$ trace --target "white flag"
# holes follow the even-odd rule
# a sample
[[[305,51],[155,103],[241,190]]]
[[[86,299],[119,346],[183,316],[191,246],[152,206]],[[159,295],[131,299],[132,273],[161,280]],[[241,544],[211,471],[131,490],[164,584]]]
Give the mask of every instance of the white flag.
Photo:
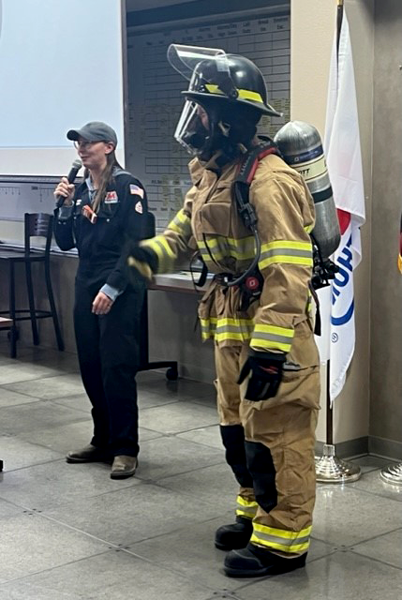
[[[355,341],[353,273],[361,259],[360,226],[365,222],[364,192],[356,95],[352,52],[347,18],[344,11],[339,43],[339,50],[337,59],[335,40],[331,60],[324,145],[328,169],[339,219],[341,234],[341,242],[333,258],[339,269],[330,291],[324,289],[319,295],[321,304],[322,322],[322,337],[317,339],[321,361],[330,360],[330,396],[331,402],[338,396],[344,385],[347,371],[354,353]]]

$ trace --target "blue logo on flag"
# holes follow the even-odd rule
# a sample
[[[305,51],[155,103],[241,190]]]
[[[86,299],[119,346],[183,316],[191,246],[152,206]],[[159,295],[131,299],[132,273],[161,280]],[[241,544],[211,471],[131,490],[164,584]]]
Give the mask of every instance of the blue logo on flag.
[[[338,299],[341,296],[343,288],[347,286],[350,280],[350,276],[353,272],[353,256],[350,248],[352,241],[352,235],[351,235],[337,260],[339,270],[334,280],[332,288],[332,305],[335,306]],[[331,316],[331,323],[335,326],[340,326],[346,324],[352,318],[354,311],[354,300],[352,299],[351,304],[345,312],[344,314],[338,317]]]

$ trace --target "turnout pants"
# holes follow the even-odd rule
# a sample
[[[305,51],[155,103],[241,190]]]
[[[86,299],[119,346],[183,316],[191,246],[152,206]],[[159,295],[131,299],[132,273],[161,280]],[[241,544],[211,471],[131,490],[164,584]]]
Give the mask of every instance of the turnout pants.
[[[77,280],[74,313],[74,323],[79,363],[83,384],[92,405],[92,415],[94,426],[94,433],[91,443],[95,446],[106,449],[114,456],[121,455],[137,456],[139,451],[138,438],[138,415],[136,383],[135,378],[139,363],[140,313],[144,299],[144,290],[127,290],[117,298],[108,314],[98,316],[92,313],[92,303],[96,294]]]
[[[315,476],[314,447],[320,384],[318,366],[306,368],[300,371],[284,374],[277,397],[259,402],[244,400],[247,381],[241,386],[237,385],[239,374],[248,354],[248,343],[242,346],[215,348],[215,357],[217,376],[216,385],[222,438],[226,451],[226,459],[240,485],[236,515],[253,520],[253,533],[250,541],[271,551],[290,558],[304,553],[308,550],[312,523],[312,516],[315,500]],[[314,345],[311,352],[317,352]]]

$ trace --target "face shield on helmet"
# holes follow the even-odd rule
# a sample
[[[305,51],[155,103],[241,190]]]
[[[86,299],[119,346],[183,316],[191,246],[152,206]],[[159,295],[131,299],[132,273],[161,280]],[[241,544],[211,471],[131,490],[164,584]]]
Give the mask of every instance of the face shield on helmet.
[[[186,99],[174,136],[191,154],[200,155],[208,148],[215,146],[218,138],[225,137],[225,127],[220,116],[225,115],[227,120],[257,122],[263,114],[279,117],[283,116],[267,103],[267,95],[265,83],[261,73],[254,63],[242,56],[227,54],[222,49],[205,48],[171,44],[168,50],[167,57],[173,68],[189,81],[188,89],[182,92]],[[209,116],[209,124],[205,125],[200,118],[203,108]]]
[[[210,134],[209,129],[209,121],[206,111],[198,104],[191,100],[186,100],[174,133],[174,137],[191,155],[199,155],[203,152]]]
[[[201,155],[204,151],[210,137],[210,133],[209,122],[206,110],[195,100],[188,98],[185,101],[181,114],[174,133],[174,137],[191,155]],[[181,75],[190,82],[189,89],[196,90],[199,86],[199,74],[197,71],[197,66],[204,61],[209,60],[214,61],[216,57],[220,56],[219,66],[220,70],[229,76],[229,68],[226,61],[226,53],[222,50],[216,49],[177,45],[173,44],[169,46],[167,56],[170,64]]]

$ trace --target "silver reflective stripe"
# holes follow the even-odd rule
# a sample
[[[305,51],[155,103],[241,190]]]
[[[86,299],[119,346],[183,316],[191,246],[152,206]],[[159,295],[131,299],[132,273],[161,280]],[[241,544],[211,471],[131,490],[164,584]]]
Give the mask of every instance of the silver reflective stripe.
[[[276,248],[265,251],[261,253],[260,261],[274,256],[292,256],[306,258],[312,258],[312,253],[311,249],[309,250],[294,249],[284,248]]]
[[[293,336],[289,335],[290,336],[283,336],[275,334],[258,332],[254,330],[253,336],[253,340],[259,340],[272,341],[280,343],[288,344],[292,342]]]
[[[287,546],[289,548],[303,544],[308,543],[310,539],[309,535],[304,536],[293,539],[291,538],[286,538],[263,533],[254,529],[253,533],[253,537],[265,542],[279,544],[283,546]]]

